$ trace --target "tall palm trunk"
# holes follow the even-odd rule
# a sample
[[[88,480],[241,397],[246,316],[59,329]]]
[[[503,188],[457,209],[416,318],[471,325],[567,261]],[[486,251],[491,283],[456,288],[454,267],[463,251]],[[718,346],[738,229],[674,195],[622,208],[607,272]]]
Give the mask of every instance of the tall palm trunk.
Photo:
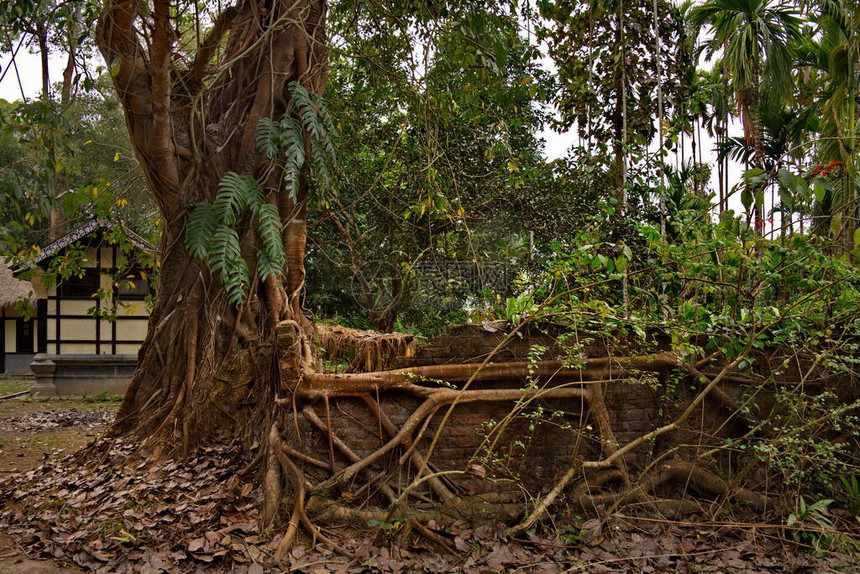
[[[752,86],[744,91],[745,107],[749,115],[748,120],[745,124],[745,128],[750,130],[749,137],[752,141],[754,152],[754,158],[753,167],[757,169],[764,169],[765,153],[762,136],[761,115],[761,73],[759,59],[756,55],[753,59],[752,72]],[[754,225],[758,234],[764,235],[764,203],[762,183],[752,190],[754,199]]]
[[[614,157],[613,178],[613,184],[617,201],[616,214],[618,218],[622,218],[626,207],[626,162],[627,128],[626,60],[624,44],[624,30],[623,1],[619,1],[616,14],[615,47],[619,51],[614,78],[614,85],[616,98],[613,122],[614,126],[614,134],[613,153]]]

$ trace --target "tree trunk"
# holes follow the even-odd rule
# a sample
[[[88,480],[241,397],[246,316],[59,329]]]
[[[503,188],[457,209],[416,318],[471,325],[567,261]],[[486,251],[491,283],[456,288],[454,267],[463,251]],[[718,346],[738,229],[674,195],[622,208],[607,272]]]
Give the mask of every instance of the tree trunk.
[[[289,197],[281,167],[255,148],[255,131],[261,119],[298,113],[291,107],[290,83],[297,82],[309,92],[322,94],[327,76],[327,56],[325,48],[325,2],[310,0],[239,0],[217,16],[208,35],[183,68],[178,57],[170,1],[154,0],[146,11],[138,0],[107,0],[97,30],[99,48],[112,69],[115,88],[123,106],[132,144],[165,224],[163,229],[157,297],[135,374],[121,407],[113,433],[145,441],[161,453],[185,452],[217,434],[259,430],[268,419],[275,396],[280,392],[274,326],[285,320],[293,321],[298,333],[297,362],[314,359],[306,335],[312,327],[301,311],[299,298],[303,283],[309,169],[304,168],[297,195]],[[219,276],[206,262],[191,257],[185,245],[186,222],[195,203],[214,200],[221,180],[229,172],[252,175],[262,186],[268,203],[276,205],[283,226],[282,241],[287,263],[283,273],[260,282],[257,278],[257,252],[262,242],[257,226],[248,213],[234,223],[251,278],[246,299],[236,308],[229,304]],[[141,37],[152,38],[146,47],[138,41]]]
[[[51,201],[49,216],[48,241],[54,241],[62,235],[62,218],[58,203],[59,195],[62,191],[62,175],[56,168],[56,147],[51,137],[48,141],[47,161],[50,172],[51,185],[48,191]],[[53,106],[53,100],[51,91],[49,59],[48,28],[45,22],[40,22],[33,31],[39,47],[42,82],[42,89],[41,100],[47,106]],[[70,47],[70,53],[74,49]]]
[[[744,100],[744,107],[749,117],[744,123],[744,128],[752,142],[754,150],[754,167],[758,169],[764,169],[765,152],[762,139],[761,112],[762,95],[761,90],[761,77],[759,60],[756,56],[753,60],[752,73],[753,79],[752,86],[742,92],[742,96]],[[764,199],[759,201],[759,190],[763,192],[763,183],[753,190],[754,202],[754,222],[757,233],[763,236],[765,232],[764,216]]]
[[[626,150],[627,128],[626,91],[625,70],[626,62],[624,50],[624,39],[623,2],[619,2],[617,14],[617,24],[615,32],[615,49],[619,51],[614,77],[614,87],[616,99],[612,122],[614,135],[613,146],[614,164],[612,174],[612,178],[616,202],[616,218],[621,219],[624,213],[626,200]]]

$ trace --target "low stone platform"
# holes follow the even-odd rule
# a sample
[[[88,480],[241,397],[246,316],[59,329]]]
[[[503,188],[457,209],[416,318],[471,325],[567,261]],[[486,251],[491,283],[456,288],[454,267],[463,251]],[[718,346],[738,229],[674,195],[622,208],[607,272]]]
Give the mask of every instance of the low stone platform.
[[[31,390],[42,395],[80,396],[97,394],[106,391],[113,394],[124,394],[132,377],[137,364],[137,355],[132,354],[112,355],[78,354],[37,354],[30,366],[31,370],[36,377],[36,383]]]

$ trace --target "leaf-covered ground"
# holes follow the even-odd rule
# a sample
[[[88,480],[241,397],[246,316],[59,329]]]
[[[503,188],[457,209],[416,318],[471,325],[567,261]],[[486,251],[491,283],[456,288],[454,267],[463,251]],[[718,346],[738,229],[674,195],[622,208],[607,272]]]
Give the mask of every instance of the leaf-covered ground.
[[[778,531],[691,523],[673,524],[633,517],[615,518],[602,530],[597,519],[582,521],[564,537],[536,535],[510,541],[498,536],[502,525],[485,525],[475,529],[459,523],[445,529],[428,524],[438,537],[435,543],[417,534],[405,534],[395,528],[380,534],[369,529],[335,532],[352,557],[339,556],[307,539],[291,551],[288,564],[276,570],[269,561],[283,531],[259,532],[257,523],[260,495],[252,477],[239,474],[248,463],[228,447],[211,448],[186,461],[150,463],[148,452],[139,452],[120,442],[102,440],[90,450],[89,464],[72,456],[46,462],[43,466],[5,481],[0,487],[0,525],[8,541],[0,562],[7,574],[34,572],[33,565],[43,564],[43,571],[147,572],[229,571],[251,573],[286,571],[318,573],[339,572],[423,573],[570,572],[856,572],[860,564],[855,557],[828,553],[810,554],[782,539]],[[92,472],[98,457],[108,471]],[[1,425],[14,425],[21,417],[9,417]],[[51,418],[43,413],[33,419]]]
[[[61,458],[76,451],[99,436],[113,417],[118,405],[113,402],[102,402],[91,399],[79,400],[55,398],[46,399],[20,397],[0,401],[0,477],[8,477],[30,470],[50,459]],[[5,392],[11,390],[27,390],[32,383],[32,379],[20,379],[0,378],[0,387]]]

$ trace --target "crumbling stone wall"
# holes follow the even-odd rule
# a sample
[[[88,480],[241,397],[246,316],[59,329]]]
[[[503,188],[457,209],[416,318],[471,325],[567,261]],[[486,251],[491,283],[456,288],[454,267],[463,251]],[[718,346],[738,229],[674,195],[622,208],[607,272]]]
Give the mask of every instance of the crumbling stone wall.
[[[587,460],[598,460],[603,446],[587,407],[578,400],[541,400],[523,409],[514,417],[509,416],[516,405],[507,402],[473,403],[456,406],[439,436],[430,460],[431,469],[439,471],[466,469],[470,463],[480,465],[479,474],[485,470],[494,481],[457,479],[459,484],[474,488],[472,493],[493,490],[509,492],[521,489],[533,496],[554,483],[568,467],[575,453]],[[605,383],[605,399],[617,443],[625,444],[667,422],[695,396],[696,390],[673,387],[671,401],[667,401],[668,382],[653,373],[643,373],[641,378]],[[458,325],[419,348],[413,357],[398,359],[396,367],[482,362],[504,340],[505,332],[477,325]],[[350,398],[331,400],[329,418],[334,434],[348,443],[358,457],[365,457],[385,444],[390,438],[362,400]],[[737,431],[736,421],[726,422],[727,412],[706,400],[699,415],[691,418],[686,428],[671,437],[672,443],[696,444],[706,436],[727,436]],[[549,349],[545,358],[555,358],[561,354],[553,336],[537,329],[531,329],[512,339],[493,355],[493,362],[527,361],[531,347],[537,343]],[[383,410],[399,428],[421,402],[413,396],[395,392],[388,392],[378,399]],[[385,468],[395,468],[398,476],[386,476],[387,480],[406,486],[414,477],[415,471],[402,457],[402,449],[390,454]],[[626,457],[627,467],[634,471],[643,469],[650,459],[654,448],[665,449],[672,444],[645,443]],[[448,408],[443,406],[421,435],[418,452],[426,453]],[[529,381],[524,377],[520,381],[476,381],[470,388],[523,388]],[[301,433],[314,441],[308,452],[328,452],[327,436],[305,427]],[[506,430],[488,451],[485,439],[490,430],[506,421]],[[583,351],[586,356],[606,356],[606,347],[594,344]],[[319,403],[314,406],[319,417],[326,421],[325,406]],[[729,393],[737,397],[741,391],[736,387]]]

